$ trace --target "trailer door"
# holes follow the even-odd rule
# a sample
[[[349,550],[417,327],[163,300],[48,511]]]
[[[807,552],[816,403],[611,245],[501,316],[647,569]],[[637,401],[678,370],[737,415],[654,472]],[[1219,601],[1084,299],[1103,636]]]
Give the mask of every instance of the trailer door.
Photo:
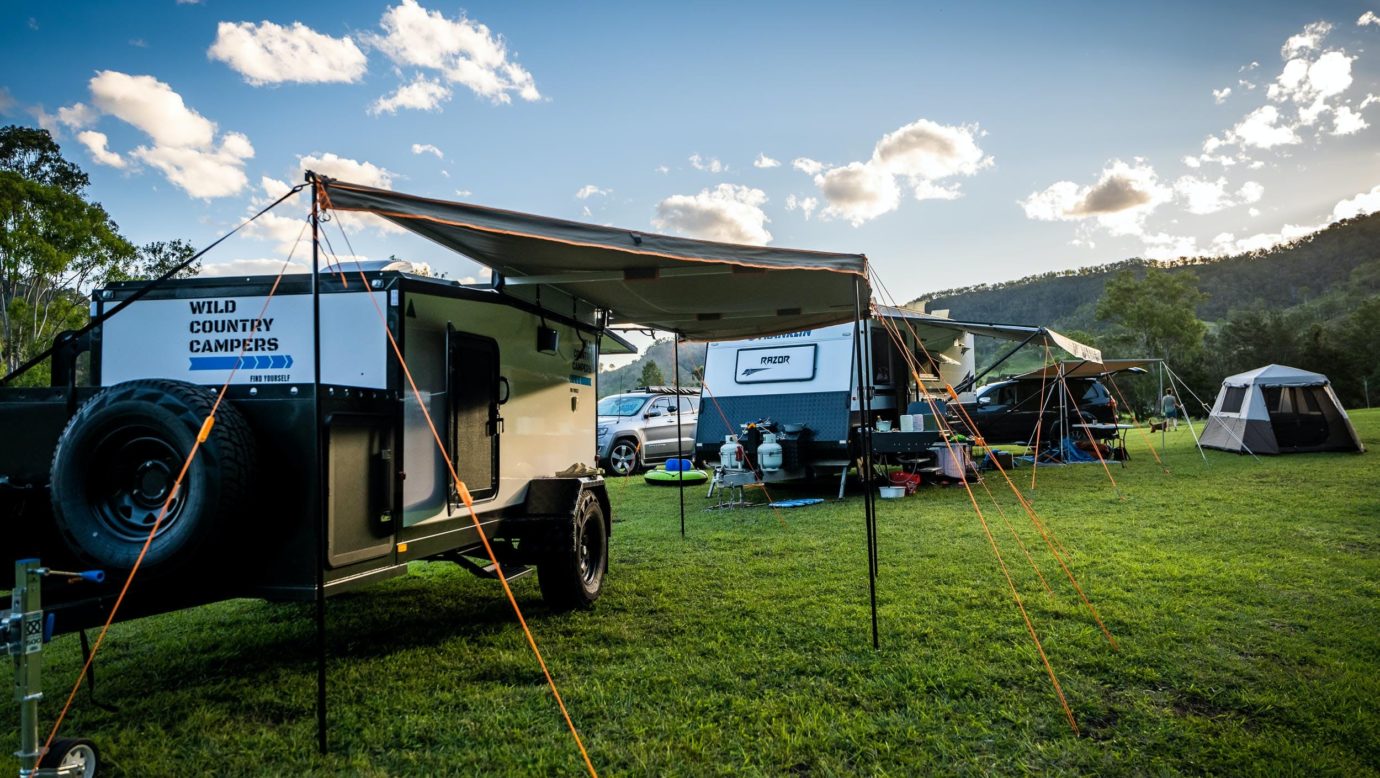
[[[447,441],[456,471],[475,501],[490,499],[497,493],[499,462],[499,436],[503,420],[498,415],[500,398],[499,355],[497,342],[490,338],[455,331],[448,326],[450,421]],[[450,489],[452,503],[460,503],[458,490],[452,482]]]

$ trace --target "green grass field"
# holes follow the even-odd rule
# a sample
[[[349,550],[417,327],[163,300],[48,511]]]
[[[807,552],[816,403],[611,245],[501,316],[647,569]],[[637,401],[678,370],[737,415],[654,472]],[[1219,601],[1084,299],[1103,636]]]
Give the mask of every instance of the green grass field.
[[[1380,410],[1352,414],[1372,453],[1252,459],[1215,451],[1202,463],[1186,428],[1170,435],[1164,474],[1135,432],[1128,467],[1113,466],[1120,498],[1098,465],[1041,468],[1033,504],[1072,555],[1072,568],[1122,647],[1112,650],[1005,487],[993,491],[1055,591],[1048,596],[983,491],[977,493],[1082,731],[1071,731],[963,488],[926,488],[914,497],[879,504],[881,651],[871,648],[861,499],[779,512],[764,508],[707,511],[702,490],[687,491],[686,538],[680,536],[676,491],[631,480],[611,483],[615,517],[608,588],[593,612],[554,616],[543,609],[533,578],[513,584],[598,770],[607,775],[1074,773],[1374,774],[1380,770],[1380,450]],[[584,767],[499,587],[446,564],[419,564],[411,576],[329,601],[331,755],[315,755],[313,627],[308,606],[236,601],[118,625],[98,661],[98,698],[120,710],[105,713],[82,694],[63,732],[96,739],[114,775],[577,775]],[[44,712],[49,722],[79,666],[77,640],[69,635],[52,643]],[[5,732],[16,732],[13,704],[4,706]],[[777,489],[773,496],[806,496],[810,491]],[[1028,465],[1014,475],[1028,489]]]

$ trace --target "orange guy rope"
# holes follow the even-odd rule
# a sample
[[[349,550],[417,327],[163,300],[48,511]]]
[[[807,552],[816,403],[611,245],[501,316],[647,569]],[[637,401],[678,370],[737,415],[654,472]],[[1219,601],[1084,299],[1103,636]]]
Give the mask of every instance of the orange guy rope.
[[[1064,694],[1062,687],[1044,649],[1004,560],[973,491],[965,478],[963,482],[965,490],[987,538],[1008,586],[1009,591],[1015,602],[1050,679],[1058,699],[1070,725],[1075,734],[1079,733],[1077,722]],[[912,369],[912,373],[917,379],[917,384],[934,412],[937,420],[941,418],[931,396],[918,379],[918,370]],[[955,456],[952,442],[944,436],[944,444],[951,457]],[[917,337],[917,341],[924,350],[923,343]]]
[[[398,344],[387,324],[387,319],[373,294],[367,294],[375,309],[390,345],[409,384],[450,474],[490,559],[507,598],[516,615],[529,645],[537,659],[548,685],[551,690],[569,730],[576,743],[589,774],[597,778],[598,774],[591,760],[528,624],[525,618],[473,506],[473,500],[465,484],[459,477],[454,465]],[[359,275],[364,288],[368,288],[367,278],[361,268]],[[337,221],[337,227],[344,236],[344,231]]]
[[[247,343],[241,345],[237,360],[218,392],[211,411],[204,421],[188,454],[140,550],[71,690],[65,701],[41,750],[46,754],[60,730],[61,726],[107,635],[142,563],[159,529],[169,507],[180,491],[181,485],[202,443],[207,440],[214,425],[215,416],[238,369],[244,354]],[[307,226],[305,222],[265,300],[257,319],[262,320]]]

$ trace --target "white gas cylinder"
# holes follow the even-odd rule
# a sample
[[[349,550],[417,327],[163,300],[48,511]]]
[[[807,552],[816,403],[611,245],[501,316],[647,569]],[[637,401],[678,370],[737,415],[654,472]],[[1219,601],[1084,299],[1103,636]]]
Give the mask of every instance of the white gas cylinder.
[[[776,471],[781,468],[783,461],[783,452],[782,447],[777,441],[776,435],[769,433],[763,433],[762,441],[757,450],[758,467],[763,471]]]
[[[726,469],[735,470],[741,469],[743,465],[740,455],[741,449],[736,436],[732,435],[726,435],[724,443],[719,450],[720,458],[720,466]]]

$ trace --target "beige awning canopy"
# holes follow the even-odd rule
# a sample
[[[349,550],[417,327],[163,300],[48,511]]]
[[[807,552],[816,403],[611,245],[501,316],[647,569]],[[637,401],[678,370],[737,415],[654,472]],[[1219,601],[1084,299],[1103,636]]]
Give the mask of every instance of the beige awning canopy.
[[[1035,378],[1053,379],[1057,377],[1061,370],[1065,378],[1097,377],[1105,374],[1123,371],[1134,368],[1143,368],[1157,361],[1153,359],[1104,359],[1101,363],[1082,361],[1064,361],[1015,376],[1016,379]]]
[[[865,256],[719,243],[569,221],[423,197],[322,178],[320,191],[323,208],[372,213],[493,269],[504,289],[526,287],[551,289],[609,312],[611,325],[630,323],[673,332],[695,340],[725,340],[809,329],[854,320],[855,299],[867,300],[870,295]]]

